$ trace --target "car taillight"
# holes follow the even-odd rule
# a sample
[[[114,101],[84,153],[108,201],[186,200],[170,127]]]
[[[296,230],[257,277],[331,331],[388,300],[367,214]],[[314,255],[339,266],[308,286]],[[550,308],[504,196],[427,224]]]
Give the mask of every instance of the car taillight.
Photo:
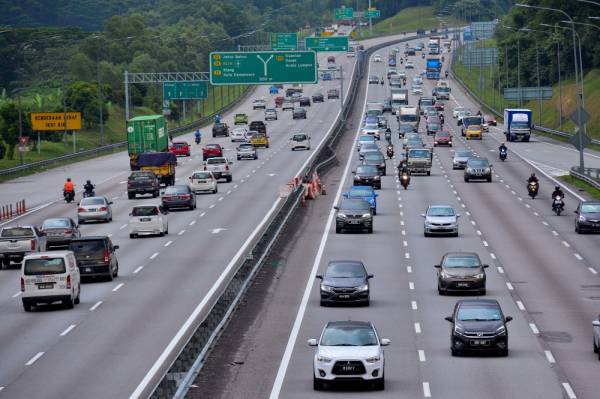
[[[71,234],[74,232],[70,229],[65,229],[64,232],[66,234]]]
[[[133,183],[129,181],[127,184],[128,188],[133,186]]]
[[[86,209],[82,207],[79,207],[78,210],[79,213],[84,212],[86,212]]]
[[[204,166],[204,170],[207,170],[207,166]]]
[[[183,199],[190,199],[191,197],[191,195],[189,194],[184,194],[179,196]]]
[[[434,141],[434,144],[438,144],[438,142],[436,141]]]
[[[104,263],[107,264],[109,263],[109,254],[108,250],[105,249],[104,252]]]
[[[30,241],[31,247],[30,246],[31,250],[35,250],[36,248],[36,241],[35,239]]]
[[[452,141],[450,139],[448,143],[451,145],[452,143]]]
[[[25,292],[25,283],[24,278],[21,277],[21,292]]]
[[[106,207],[101,207],[100,206],[99,211],[107,211],[108,208]]]
[[[66,287],[67,289],[71,289],[72,285],[71,282],[71,277],[69,274],[67,277],[66,283]]]

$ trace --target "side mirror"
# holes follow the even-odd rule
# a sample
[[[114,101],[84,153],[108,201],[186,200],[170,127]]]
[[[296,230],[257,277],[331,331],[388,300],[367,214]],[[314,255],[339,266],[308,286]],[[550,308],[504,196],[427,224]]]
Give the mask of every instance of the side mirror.
[[[355,175],[356,173],[356,171],[352,171],[352,174]]]
[[[426,215],[424,214],[420,214],[421,217],[426,217]]]
[[[456,214],[457,219],[458,218],[462,216],[460,214]]]
[[[434,264],[434,268],[441,268],[441,265],[440,264],[436,264],[435,266]]]
[[[367,277],[367,279],[370,279],[374,277],[374,275],[372,274],[368,274]]]
[[[317,346],[317,340],[313,338],[307,340],[309,346]]]
[[[483,268],[489,268],[489,265],[487,264],[482,265]]]
[[[509,322],[513,320],[514,319],[510,316],[506,316],[505,318],[505,322]]]
[[[339,210],[339,207],[338,206],[334,206],[333,209],[335,210]]]
[[[575,214],[579,214],[579,211],[577,210],[574,211]]]
[[[381,346],[386,346],[390,345],[391,342],[390,339],[384,338],[383,337],[380,341]]]
[[[228,161],[229,166],[230,165],[234,163],[232,161]]]
[[[600,320],[593,320],[592,323],[592,325],[596,327],[600,327]]]
[[[323,280],[323,276],[319,274],[320,275],[316,275],[315,278],[322,280]]]
[[[446,321],[453,322],[453,317],[451,316],[447,316],[444,318]]]
[[[187,179],[192,180],[192,177],[191,176]]]
[[[488,166],[491,168],[494,166],[491,164]]]
[[[119,245],[114,245],[113,248],[114,249],[116,250],[120,248]]]

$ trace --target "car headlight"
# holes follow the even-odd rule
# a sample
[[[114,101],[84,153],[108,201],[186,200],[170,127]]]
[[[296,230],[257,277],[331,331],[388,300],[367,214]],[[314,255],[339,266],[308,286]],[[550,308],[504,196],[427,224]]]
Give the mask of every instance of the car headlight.
[[[490,173],[491,171],[492,170],[488,167],[489,168],[485,168],[484,172],[486,173]]]
[[[340,218],[346,218],[346,215],[343,213],[339,213],[336,215]]]
[[[506,330],[505,326],[501,326],[495,331],[496,335],[503,336],[506,334]]]
[[[371,213],[365,213],[361,216],[364,218],[371,218]]]
[[[379,166],[383,168],[384,167],[387,165],[385,163],[381,163]]]
[[[329,363],[333,360],[332,359],[324,356],[318,355],[317,357],[317,361],[321,363]]]
[[[363,284],[365,285],[362,285],[356,288],[358,292],[359,291],[368,291],[369,289],[369,288],[368,284]]]
[[[322,291],[328,292],[332,292],[333,291],[333,287],[323,284],[321,284],[321,287],[320,287]]]
[[[452,276],[445,271],[443,269],[440,274],[442,278],[451,278]]]
[[[459,335],[464,335],[464,329],[462,327],[455,325],[454,332]]]
[[[482,279],[486,276],[485,275],[484,273],[478,273],[480,274],[476,274],[474,277],[474,278],[478,279]]]
[[[380,361],[381,360],[380,356],[375,356],[365,359],[367,363],[375,363]]]
[[[587,220],[583,215],[579,215],[579,218],[578,218],[580,222],[585,222]]]
[[[375,181],[376,180],[379,180],[381,178],[379,177],[381,176],[378,175],[374,176]]]
[[[466,169],[467,173],[472,173],[473,171],[473,169],[469,167],[467,168]]]

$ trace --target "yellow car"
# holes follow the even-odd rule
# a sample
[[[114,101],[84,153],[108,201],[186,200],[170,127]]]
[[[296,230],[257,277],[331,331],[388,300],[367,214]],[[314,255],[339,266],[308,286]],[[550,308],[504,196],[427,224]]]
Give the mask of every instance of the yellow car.
[[[269,143],[268,136],[264,133],[255,133],[251,138],[250,143],[255,147],[262,147],[269,148]]]
[[[477,139],[482,140],[482,129],[481,125],[469,125],[465,131],[466,140],[467,139]]]

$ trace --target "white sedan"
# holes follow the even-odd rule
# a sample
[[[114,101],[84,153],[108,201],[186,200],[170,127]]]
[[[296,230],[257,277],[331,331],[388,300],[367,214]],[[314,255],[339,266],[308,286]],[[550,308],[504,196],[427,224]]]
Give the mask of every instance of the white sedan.
[[[453,119],[454,118],[458,118],[459,114],[460,113],[465,111],[465,108],[463,107],[455,107],[452,112]]]
[[[375,54],[373,58],[373,62],[382,62],[382,59],[380,55],[376,54]]]
[[[407,61],[405,65],[405,69],[414,69],[414,63],[411,61]]]
[[[199,170],[201,171],[195,171],[189,178],[190,181],[189,186],[191,190],[195,193],[203,192],[207,192],[218,193],[218,184],[217,180],[211,171]]]
[[[319,339],[308,339],[308,345],[317,347],[313,363],[313,390],[322,390],[327,382],[339,381],[345,379],[361,380],[372,383],[375,389],[383,390],[385,386],[384,374],[384,351],[382,347],[389,345],[390,341],[384,338],[380,339],[375,328],[371,322],[357,321],[333,321],[326,324]]]
[[[231,141],[234,142],[245,142],[247,139],[248,127],[246,126],[235,126],[230,133]]]

